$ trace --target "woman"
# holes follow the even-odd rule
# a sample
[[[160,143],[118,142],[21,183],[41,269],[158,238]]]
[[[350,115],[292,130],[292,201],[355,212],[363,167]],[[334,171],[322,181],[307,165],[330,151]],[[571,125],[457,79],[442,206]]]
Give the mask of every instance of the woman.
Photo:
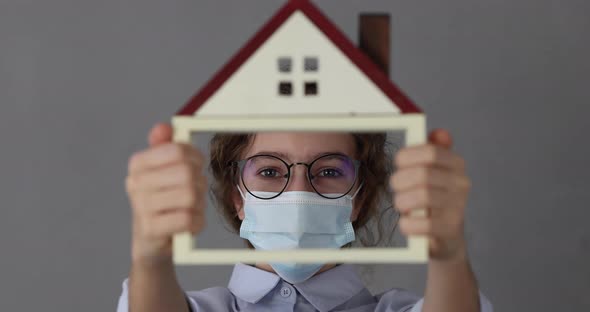
[[[479,292],[468,261],[463,230],[465,204],[470,187],[463,158],[450,151],[452,137],[445,131],[439,130],[431,133],[428,144],[405,148],[397,153],[395,159],[396,173],[389,178],[385,169],[384,135],[375,134],[358,135],[343,133],[261,133],[254,135],[217,135],[211,142],[211,169],[215,178],[213,189],[219,207],[229,223],[255,248],[268,249],[287,247],[342,247],[355,238],[344,228],[352,227],[357,233],[373,214],[387,186],[395,192],[394,205],[401,215],[399,222],[400,230],[407,235],[427,235],[430,241],[427,286],[423,300],[404,290],[396,289],[375,296],[366,291],[352,265],[323,264],[304,266],[274,263],[236,264],[228,287],[219,287],[188,293],[183,292],[177,282],[171,257],[172,236],[176,233],[188,231],[196,233],[203,229],[207,182],[202,172],[204,165],[202,155],[189,145],[172,143],[172,129],[167,125],[156,125],[149,135],[150,148],[131,156],[126,186],[133,212],[132,263],[129,281],[125,283],[117,311],[303,311],[450,311],[454,312],[491,311],[491,305]],[[252,213],[287,225],[278,214],[271,216],[279,209],[264,209],[265,202],[302,215],[324,214],[318,220],[334,218],[333,214],[345,215],[346,221],[329,240],[298,236],[285,239],[266,235],[250,222]],[[314,209],[318,204],[328,206],[335,202],[340,209]],[[426,216],[416,216],[410,212],[427,209]],[[304,218],[298,221],[304,226],[311,221]]]

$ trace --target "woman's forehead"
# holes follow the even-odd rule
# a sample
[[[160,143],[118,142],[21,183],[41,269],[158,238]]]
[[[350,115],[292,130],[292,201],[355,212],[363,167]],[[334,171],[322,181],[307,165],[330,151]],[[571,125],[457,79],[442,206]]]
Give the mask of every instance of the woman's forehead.
[[[294,161],[308,161],[322,154],[331,153],[339,153],[354,157],[356,150],[354,138],[350,133],[338,132],[262,132],[254,135],[253,139],[244,157],[248,157],[253,155],[267,152],[269,153],[282,154],[285,160]]]

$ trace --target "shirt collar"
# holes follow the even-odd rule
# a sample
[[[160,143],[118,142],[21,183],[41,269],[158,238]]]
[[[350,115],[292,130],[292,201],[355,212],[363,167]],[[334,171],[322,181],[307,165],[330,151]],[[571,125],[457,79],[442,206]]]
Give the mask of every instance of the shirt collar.
[[[348,264],[342,264],[314,276],[304,282],[292,285],[301,293],[301,295],[308,301],[319,311],[328,311],[346,302],[365,288],[364,283],[362,282],[355,266]],[[256,303],[274,289],[281,279],[278,275],[260,269],[253,266],[239,263],[235,265],[232,275],[230,279],[228,288],[235,296],[249,303]]]
[[[234,268],[229,283],[228,288],[234,295],[241,299],[250,303],[256,303],[272,290],[277,285],[280,280],[279,276],[273,273],[262,270],[253,266],[239,263],[234,266]]]
[[[336,307],[343,304],[363,290],[365,286],[360,277],[355,266],[348,264],[341,264],[314,276],[307,280],[301,283],[293,285],[318,311],[329,311]]]

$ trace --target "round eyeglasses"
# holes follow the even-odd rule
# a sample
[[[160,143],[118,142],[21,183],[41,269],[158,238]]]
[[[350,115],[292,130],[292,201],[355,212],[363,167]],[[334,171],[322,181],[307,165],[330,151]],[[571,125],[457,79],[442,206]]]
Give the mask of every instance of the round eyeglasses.
[[[307,167],[307,176],[310,184],[316,193],[325,198],[332,199],[336,199],[344,196],[352,190],[356,181],[360,165],[360,161],[352,159],[346,155],[340,154],[329,154],[321,156],[309,163],[299,162],[288,164],[280,158],[274,155],[258,154],[242,160],[231,163],[239,168],[240,176],[243,184],[247,191],[253,196],[260,199],[270,199],[278,197],[287,187],[292,174],[291,169],[297,165],[303,165]]]

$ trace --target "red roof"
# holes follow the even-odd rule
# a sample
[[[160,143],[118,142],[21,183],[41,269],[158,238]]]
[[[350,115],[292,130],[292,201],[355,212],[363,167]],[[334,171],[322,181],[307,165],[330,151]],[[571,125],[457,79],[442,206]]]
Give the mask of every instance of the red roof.
[[[307,0],[292,0],[287,3],[231,58],[210,80],[202,89],[193,96],[183,108],[178,111],[176,115],[193,115],[207,100],[211,96],[243,65],[289,17],[296,11],[300,11],[308,17],[342,52],[389,98],[398,106],[402,113],[420,113],[421,111],[389,78],[373,61],[354,45],[317,7]]]

